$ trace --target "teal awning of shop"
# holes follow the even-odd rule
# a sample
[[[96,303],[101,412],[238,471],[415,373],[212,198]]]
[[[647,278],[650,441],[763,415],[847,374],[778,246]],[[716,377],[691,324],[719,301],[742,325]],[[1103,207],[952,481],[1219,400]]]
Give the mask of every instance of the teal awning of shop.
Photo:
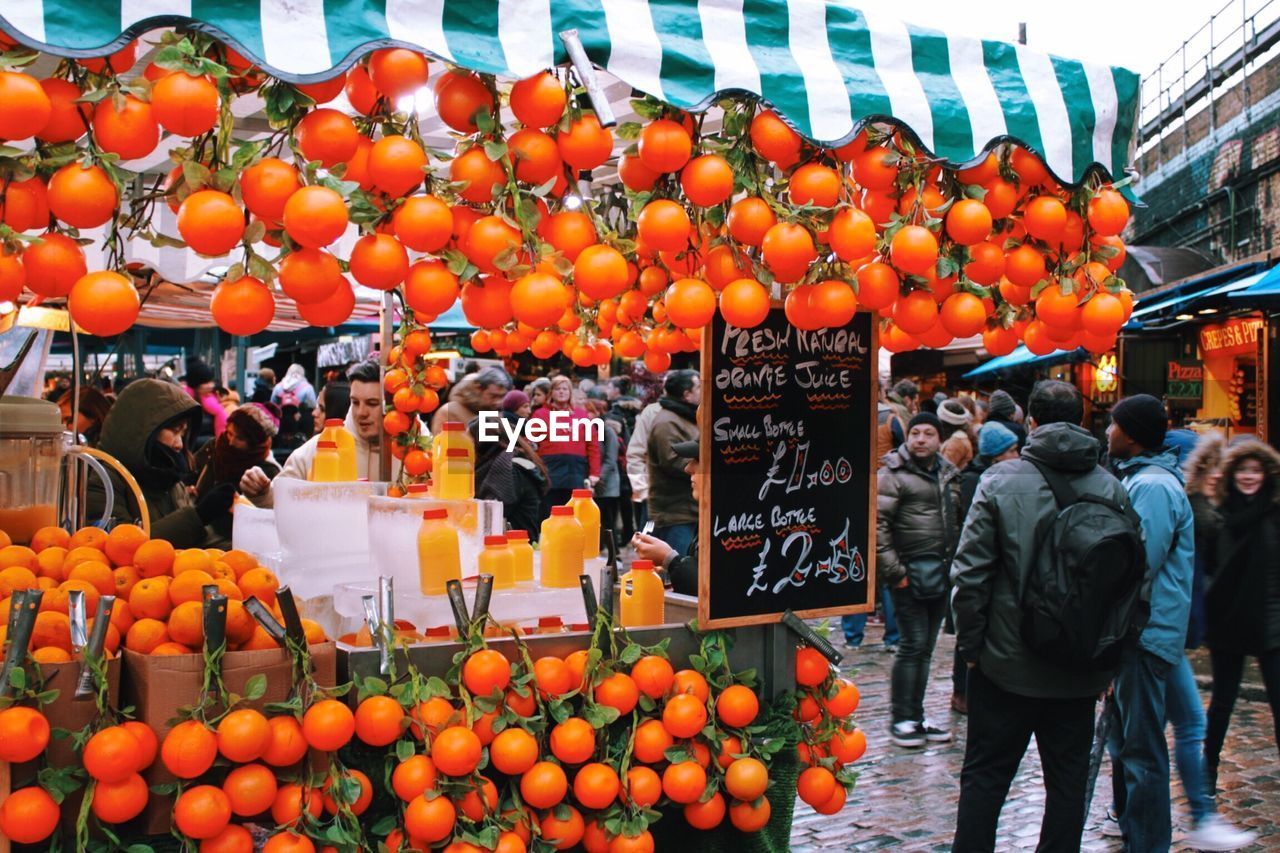
[[[995,376],[1002,371],[1017,368],[1022,368],[1074,362],[1087,359],[1089,355],[1084,349],[1060,350],[1044,355],[1036,355],[1021,344],[1016,350],[1006,355],[993,358],[963,375],[963,379],[978,379]]]
[[[1263,262],[1249,262],[1221,268],[1188,279],[1175,285],[1155,296],[1147,298],[1139,297],[1139,302],[1124,330],[1131,331],[1141,329],[1147,324],[1168,320],[1182,314],[1194,311],[1216,297],[1234,298],[1235,294],[1249,292],[1275,271],[1269,271]]]
[[[1118,178],[1128,162],[1138,105],[1139,79],[1135,72],[1051,56],[1014,44],[973,38],[904,23],[886,15],[821,0],[344,0],[324,3],[253,0],[195,4],[165,0],[84,3],[80,0],[0,0],[0,27],[31,48],[81,58],[106,54],[148,30],[166,26],[194,26],[215,35],[281,78],[294,82],[319,81],[351,65],[371,49],[400,44],[476,71],[519,77],[568,61],[559,33],[576,29],[590,61],[636,89],[684,109],[704,109],[725,93],[749,93],[777,109],[801,134],[824,145],[837,145],[851,139],[867,121],[890,120],[908,128],[925,149],[953,164],[969,163],[994,144],[1011,139],[1041,154],[1051,172],[1062,183],[1077,184],[1095,164]]]
[[[1229,297],[1234,307],[1272,307],[1280,303],[1280,266],[1275,266],[1248,287],[1234,291]]]

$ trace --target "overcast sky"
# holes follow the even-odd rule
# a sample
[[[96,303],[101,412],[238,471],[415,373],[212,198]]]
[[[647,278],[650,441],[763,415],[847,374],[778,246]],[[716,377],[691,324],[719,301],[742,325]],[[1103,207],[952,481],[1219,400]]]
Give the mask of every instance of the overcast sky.
[[[1045,52],[1095,63],[1126,67],[1145,76],[1224,5],[1227,0],[1179,0],[1160,2],[1150,0],[954,0],[834,0],[856,8],[882,10],[910,23],[1004,41],[1016,41],[1019,21],[1027,23],[1029,46]],[[1263,0],[1248,0],[1250,12],[1263,5]],[[1235,0],[1234,15],[1239,15],[1239,0]]]

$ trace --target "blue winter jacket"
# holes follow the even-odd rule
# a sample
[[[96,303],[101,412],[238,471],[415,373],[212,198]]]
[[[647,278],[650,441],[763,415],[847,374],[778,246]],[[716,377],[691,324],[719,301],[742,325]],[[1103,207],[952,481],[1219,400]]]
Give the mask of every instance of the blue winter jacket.
[[[1129,493],[1132,504],[1141,521],[1151,590],[1151,612],[1149,621],[1140,638],[1140,647],[1172,664],[1178,663],[1183,655],[1192,594],[1195,549],[1193,512],[1184,488],[1184,479],[1175,449],[1167,448],[1157,453],[1147,453],[1115,464],[1116,470]]]

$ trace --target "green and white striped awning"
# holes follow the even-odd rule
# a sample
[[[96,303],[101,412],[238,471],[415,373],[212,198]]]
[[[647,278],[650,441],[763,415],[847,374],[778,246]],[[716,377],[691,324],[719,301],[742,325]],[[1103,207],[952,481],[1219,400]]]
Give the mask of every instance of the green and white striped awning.
[[[1075,184],[1095,163],[1116,177],[1128,163],[1134,134],[1139,80],[1133,72],[1049,56],[1017,45],[947,34],[823,0],[87,0],[0,0],[0,27],[34,48],[69,55],[101,55],[152,28],[197,23],[283,78],[297,82],[321,79],[376,47],[401,43],[473,70],[519,77],[568,60],[558,33],[576,28],[592,62],[636,89],[688,110],[707,106],[720,92],[746,92],[762,97],[808,138],[827,145],[847,141],[868,121],[890,119],[910,129],[925,148],[955,164],[971,162],[991,144],[1010,138],[1040,153],[1058,180]]]

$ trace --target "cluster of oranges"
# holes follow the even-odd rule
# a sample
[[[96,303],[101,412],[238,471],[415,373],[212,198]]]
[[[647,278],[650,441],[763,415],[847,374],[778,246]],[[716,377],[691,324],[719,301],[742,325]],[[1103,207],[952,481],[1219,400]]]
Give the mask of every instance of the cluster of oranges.
[[[636,103],[646,122],[617,129],[629,145],[615,167],[627,196],[598,201],[578,197],[577,177],[610,163],[616,142],[565,79],[544,71],[509,86],[467,70],[433,71],[425,55],[401,48],[379,49],[331,81],[294,87],[270,78],[231,50],[199,33],[175,33],[137,80],[120,81],[134,60],[130,47],[108,60],[66,62],[45,81],[18,71],[0,71],[0,139],[42,141],[23,175],[0,189],[0,221],[40,241],[8,240],[0,251],[0,300],[17,298],[24,285],[41,297],[67,297],[76,320],[93,334],[116,334],[136,319],[139,295],[119,270],[88,271],[75,229],[101,226],[118,217],[127,231],[155,239],[147,213],[122,204],[122,172],[114,162],[149,155],[164,132],[193,140],[158,192],[177,213],[177,236],[193,251],[215,257],[243,247],[246,261],[232,266],[210,303],[215,321],[233,334],[254,334],[273,320],[277,291],[294,299],[303,318],[320,327],[342,323],[355,306],[352,284],[401,292],[416,331],[461,300],[478,352],[566,357],[582,367],[641,356],[652,371],[666,370],[672,353],[697,349],[700,331],[719,310],[728,322],[747,327],[761,323],[773,297],[785,297],[788,319],[800,328],[842,325],[860,308],[881,314],[884,345],[897,351],[982,333],[991,353],[1006,353],[1023,340],[1036,353],[1079,346],[1107,349],[1132,310],[1132,298],[1114,274],[1123,260],[1128,206],[1120,192],[1096,174],[1074,189],[1061,186],[1035,154],[1006,143],[969,168],[955,169],[936,161],[886,125],[873,125],[838,150],[811,146],[774,113],[740,100],[723,100],[721,127],[703,133],[703,120],[646,99]],[[260,94],[278,133],[232,150],[227,99]],[[440,157],[425,148],[415,113],[400,106],[431,86],[439,119],[459,139],[454,151]],[[406,392],[395,411],[430,408],[434,387],[416,369],[392,393]],[[353,223],[361,234],[341,259],[333,248]],[[328,105],[343,93],[355,116]]]
[[[208,584],[227,596],[227,638],[229,650],[274,649],[279,645],[250,615],[243,602],[254,596],[281,618],[275,594],[279,584],[274,574],[245,551],[215,549],[176,549],[166,540],[149,539],[138,526],[122,523],[108,532],[89,526],[72,533],[57,527],[40,528],[27,546],[10,544],[8,536],[0,530],[0,642],[4,639],[9,600],[16,589],[44,589],[31,641],[31,655],[40,664],[71,661],[69,595],[74,589],[84,592],[87,614],[95,613],[100,595],[115,595],[104,647],[111,656],[123,647],[141,654],[176,655],[197,654],[203,642],[202,591]],[[303,619],[309,643],[324,642],[324,632],[316,622]]]
[[[854,777],[843,770],[863,755],[867,747],[865,733],[852,724],[852,716],[858,705],[860,696],[858,689],[851,681],[840,677],[820,652],[813,648],[803,646],[797,649],[796,659],[797,703],[793,716],[802,726],[802,738],[797,747],[801,761],[806,767],[800,773],[797,785],[798,796],[821,814],[834,814],[844,807],[848,788],[852,786]]]

